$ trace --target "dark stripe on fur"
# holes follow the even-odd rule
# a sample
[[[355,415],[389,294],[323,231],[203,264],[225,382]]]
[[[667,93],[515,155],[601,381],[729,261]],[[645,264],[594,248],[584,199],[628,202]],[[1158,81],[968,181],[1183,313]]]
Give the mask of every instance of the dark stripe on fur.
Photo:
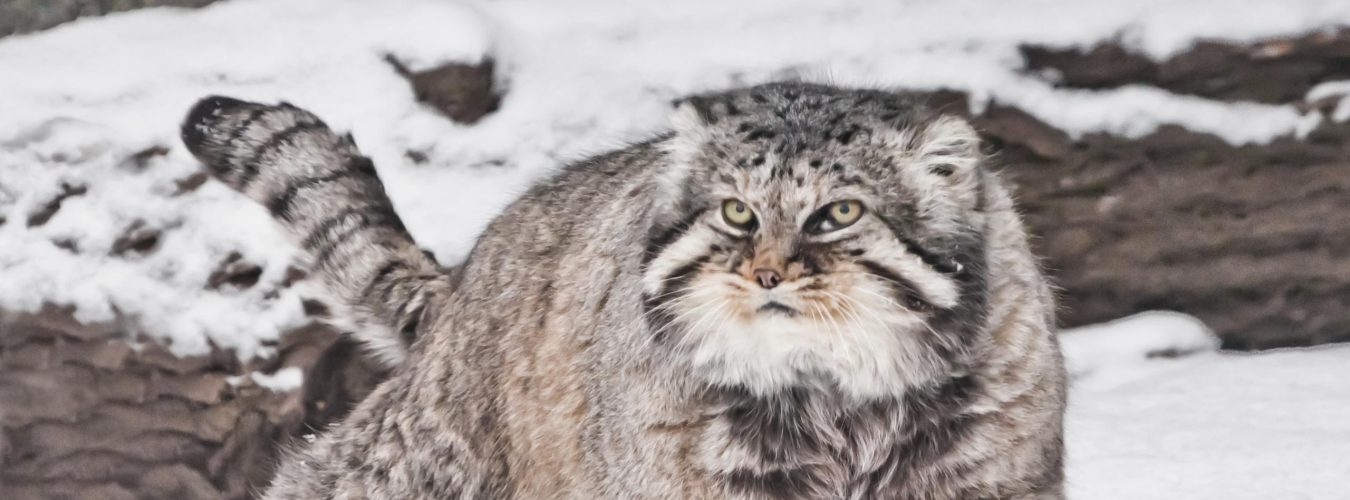
[[[811,492],[815,491],[815,483],[822,482],[815,479],[810,473],[800,470],[774,470],[763,473],[740,469],[726,475],[725,480],[732,491],[740,495],[781,499],[802,499],[811,498]]]
[[[233,146],[234,142],[241,138],[248,128],[262,116],[266,110],[265,108],[256,108],[249,111],[247,117],[243,120],[233,129],[224,145],[228,147]]]
[[[351,236],[374,227],[381,226],[392,228],[400,232],[406,231],[400,220],[390,206],[383,204],[379,204],[345,210],[325,221],[305,239],[303,247],[315,255],[314,264],[316,268],[324,265],[338,246],[347,240]],[[341,232],[330,237],[324,237],[348,218],[353,216],[359,217],[354,226],[348,228]]]
[[[905,247],[906,251],[918,257],[928,266],[938,272],[950,275],[958,272],[953,259],[945,257],[934,251],[928,249],[910,236],[911,231],[899,223],[879,214],[878,216],[890,230],[895,238]]]
[[[960,264],[960,270],[950,276],[958,283],[960,297],[957,306],[951,309],[939,311],[927,320],[932,330],[941,334],[934,346],[943,350],[942,355],[949,359],[964,356],[984,326],[988,315],[988,289],[983,238],[977,235],[962,235],[954,238],[952,246],[963,250],[953,256],[954,263]]]
[[[922,292],[913,282],[890,269],[876,262],[868,260],[860,260],[859,262],[868,272],[881,278],[897,290],[897,295],[905,307],[917,311],[931,311],[938,308]]]
[[[375,273],[369,281],[361,294],[362,297],[368,300],[377,287],[385,282],[389,275],[398,270],[403,269],[408,269],[409,265],[400,257],[396,257],[391,259]],[[382,294],[381,300],[384,301],[392,290],[392,287],[386,287]]]
[[[326,175],[299,179],[294,180],[288,184],[281,194],[277,195],[268,205],[269,211],[274,215],[288,221],[291,220],[288,214],[290,206],[299,191],[305,189],[359,174],[360,172],[350,169],[344,169]]]
[[[263,144],[256,149],[252,157],[241,166],[242,171],[236,183],[237,189],[244,190],[260,172],[262,159],[270,152],[299,133],[312,130],[327,130],[326,125],[318,121],[298,123],[275,133]]]
[[[935,253],[929,251],[917,242],[909,238],[897,235],[897,239],[905,246],[906,251],[919,257],[928,266],[941,273],[950,275],[958,272],[958,270],[953,264],[952,260],[941,257]]]
[[[710,256],[704,255],[678,268],[663,278],[661,287],[653,297],[644,294],[643,302],[649,326],[656,335],[655,340],[659,342],[663,340],[674,318],[672,314],[662,306],[673,300],[673,296],[684,288],[700,267],[710,260]]]
[[[695,273],[701,266],[709,261],[710,257],[705,255],[698,258],[678,268],[663,278],[663,283],[662,292],[671,291],[684,288]]]
[[[860,414],[838,411],[843,407],[836,394],[822,393],[819,388],[802,386],[789,388],[770,395],[756,395],[742,387],[722,387],[717,392],[717,401],[726,407],[721,413],[728,426],[728,436],[756,458],[753,470],[739,469],[727,475],[726,480],[733,491],[757,497],[782,498],[827,498],[839,496],[841,492],[827,491],[834,472],[827,464],[836,463],[840,453],[844,453],[841,428],[849,428]]]
[[[260,117],[266,112],[266,108],[256,108],[248,111],[248,116],[232,129],[222,147],[223,155],[222,161],[216,162],[207,162],[208,166],[218,174],[224,174],[228,169],[233,167],[234,158],[234,154],[239,148],[235,147],[235,144]]]
[[[977,386],[975,380],[968,375],[944,380],[933,385],[911,389],[898,401],[905,416],[898,441],[891,446],[885,464],[869,476],[870,489],[866,498],[892,498],[904,491],[911,475],[916,471],[930,466],[952,450],[958,448],[958,443],[964,439],[977,417],[965,411]]]
[[[654,231],[649,238],[644,251],[642,262],[644,266],[652,260],[671,243],[680,236],[687,232],[692,226],[707,210],[707,208],[691,211],[674,224],[658,232]]]
[[[406,346],[411,346],[417,338],[418,329],[421,323],[421,318],[425,310],[425,303],[421,304],[407,316],[407,320],[399,330],[400,337]],[[397,320],[402,321],[404,317],[400,316]]]

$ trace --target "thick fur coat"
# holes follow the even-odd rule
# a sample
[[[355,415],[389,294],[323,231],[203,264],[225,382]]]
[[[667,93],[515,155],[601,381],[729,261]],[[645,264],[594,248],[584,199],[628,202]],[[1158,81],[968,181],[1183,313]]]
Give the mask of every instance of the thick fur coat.
[[[454,277],[441,273],[404,231],[368,158],[314,116],[290,105],[269,106],[216,97],[201,100],[184,123],[184,142],[219,179],[265,205],[313,258],[312,271],[345,309],[351,328],[397,368],[348,418],[284,461],[267,499],[560,498],[888,498],[901,499],[1062,498],[1064,372],[1054,333],[1053,302],[1007,188],[980,154],[978,135],[960,119],[937,115],[906,94],[786,82],[692,97],[678,104],[671,134],[569,166],[532,189],[495,219]]]

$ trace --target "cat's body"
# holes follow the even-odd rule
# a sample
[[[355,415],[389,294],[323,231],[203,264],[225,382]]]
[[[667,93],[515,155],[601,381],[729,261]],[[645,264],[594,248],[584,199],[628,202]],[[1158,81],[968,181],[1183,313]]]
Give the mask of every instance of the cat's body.
[[[675,134],[571,166],[531,190],[491,224],[454,280],[437,272],[402,229],[373,171],[352,145],[303,111],[216,98],[200,102],[184,125],[185,142],[222,180],[264,203],[312,254],[318,275],[399,367],[340,424],[285,461],[266,498],[947,498],[1061,498],[1063,370],[1053,332],[1052,302],[1005,187],[981,166],[973,133],[962,123],[929,115],[905,96],[783,83],[688,100]],[[404,355],[396,340],[393,330],[415,339]]]

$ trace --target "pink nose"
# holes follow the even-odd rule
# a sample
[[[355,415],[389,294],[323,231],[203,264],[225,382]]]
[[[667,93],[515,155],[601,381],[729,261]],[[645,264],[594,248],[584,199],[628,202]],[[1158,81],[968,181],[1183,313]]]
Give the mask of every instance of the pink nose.
[[[761,268],[754,271],[754,275],[760,286],[766,289],[772,289],[782,282],[781,277],[777,271],[770,269],[765,269]]]

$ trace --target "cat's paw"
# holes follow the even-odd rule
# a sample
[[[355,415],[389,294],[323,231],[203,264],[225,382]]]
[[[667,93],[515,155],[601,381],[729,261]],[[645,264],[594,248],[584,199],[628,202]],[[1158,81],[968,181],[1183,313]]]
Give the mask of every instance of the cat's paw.
[[[279,148],[297,146],[296,142],[313,141],[327,143],[321,147],[332,147],[337,137],[318,117],[307,111],[284,102],[278,105],[268,105],[219,96],[209,96],[198,101],[189,112],[181,128],[181,138],[191,153],[199,159],[217,179],[237,190],[246,191],[265,169],[278,167],[287,163],[272,161],[270,157]]]

